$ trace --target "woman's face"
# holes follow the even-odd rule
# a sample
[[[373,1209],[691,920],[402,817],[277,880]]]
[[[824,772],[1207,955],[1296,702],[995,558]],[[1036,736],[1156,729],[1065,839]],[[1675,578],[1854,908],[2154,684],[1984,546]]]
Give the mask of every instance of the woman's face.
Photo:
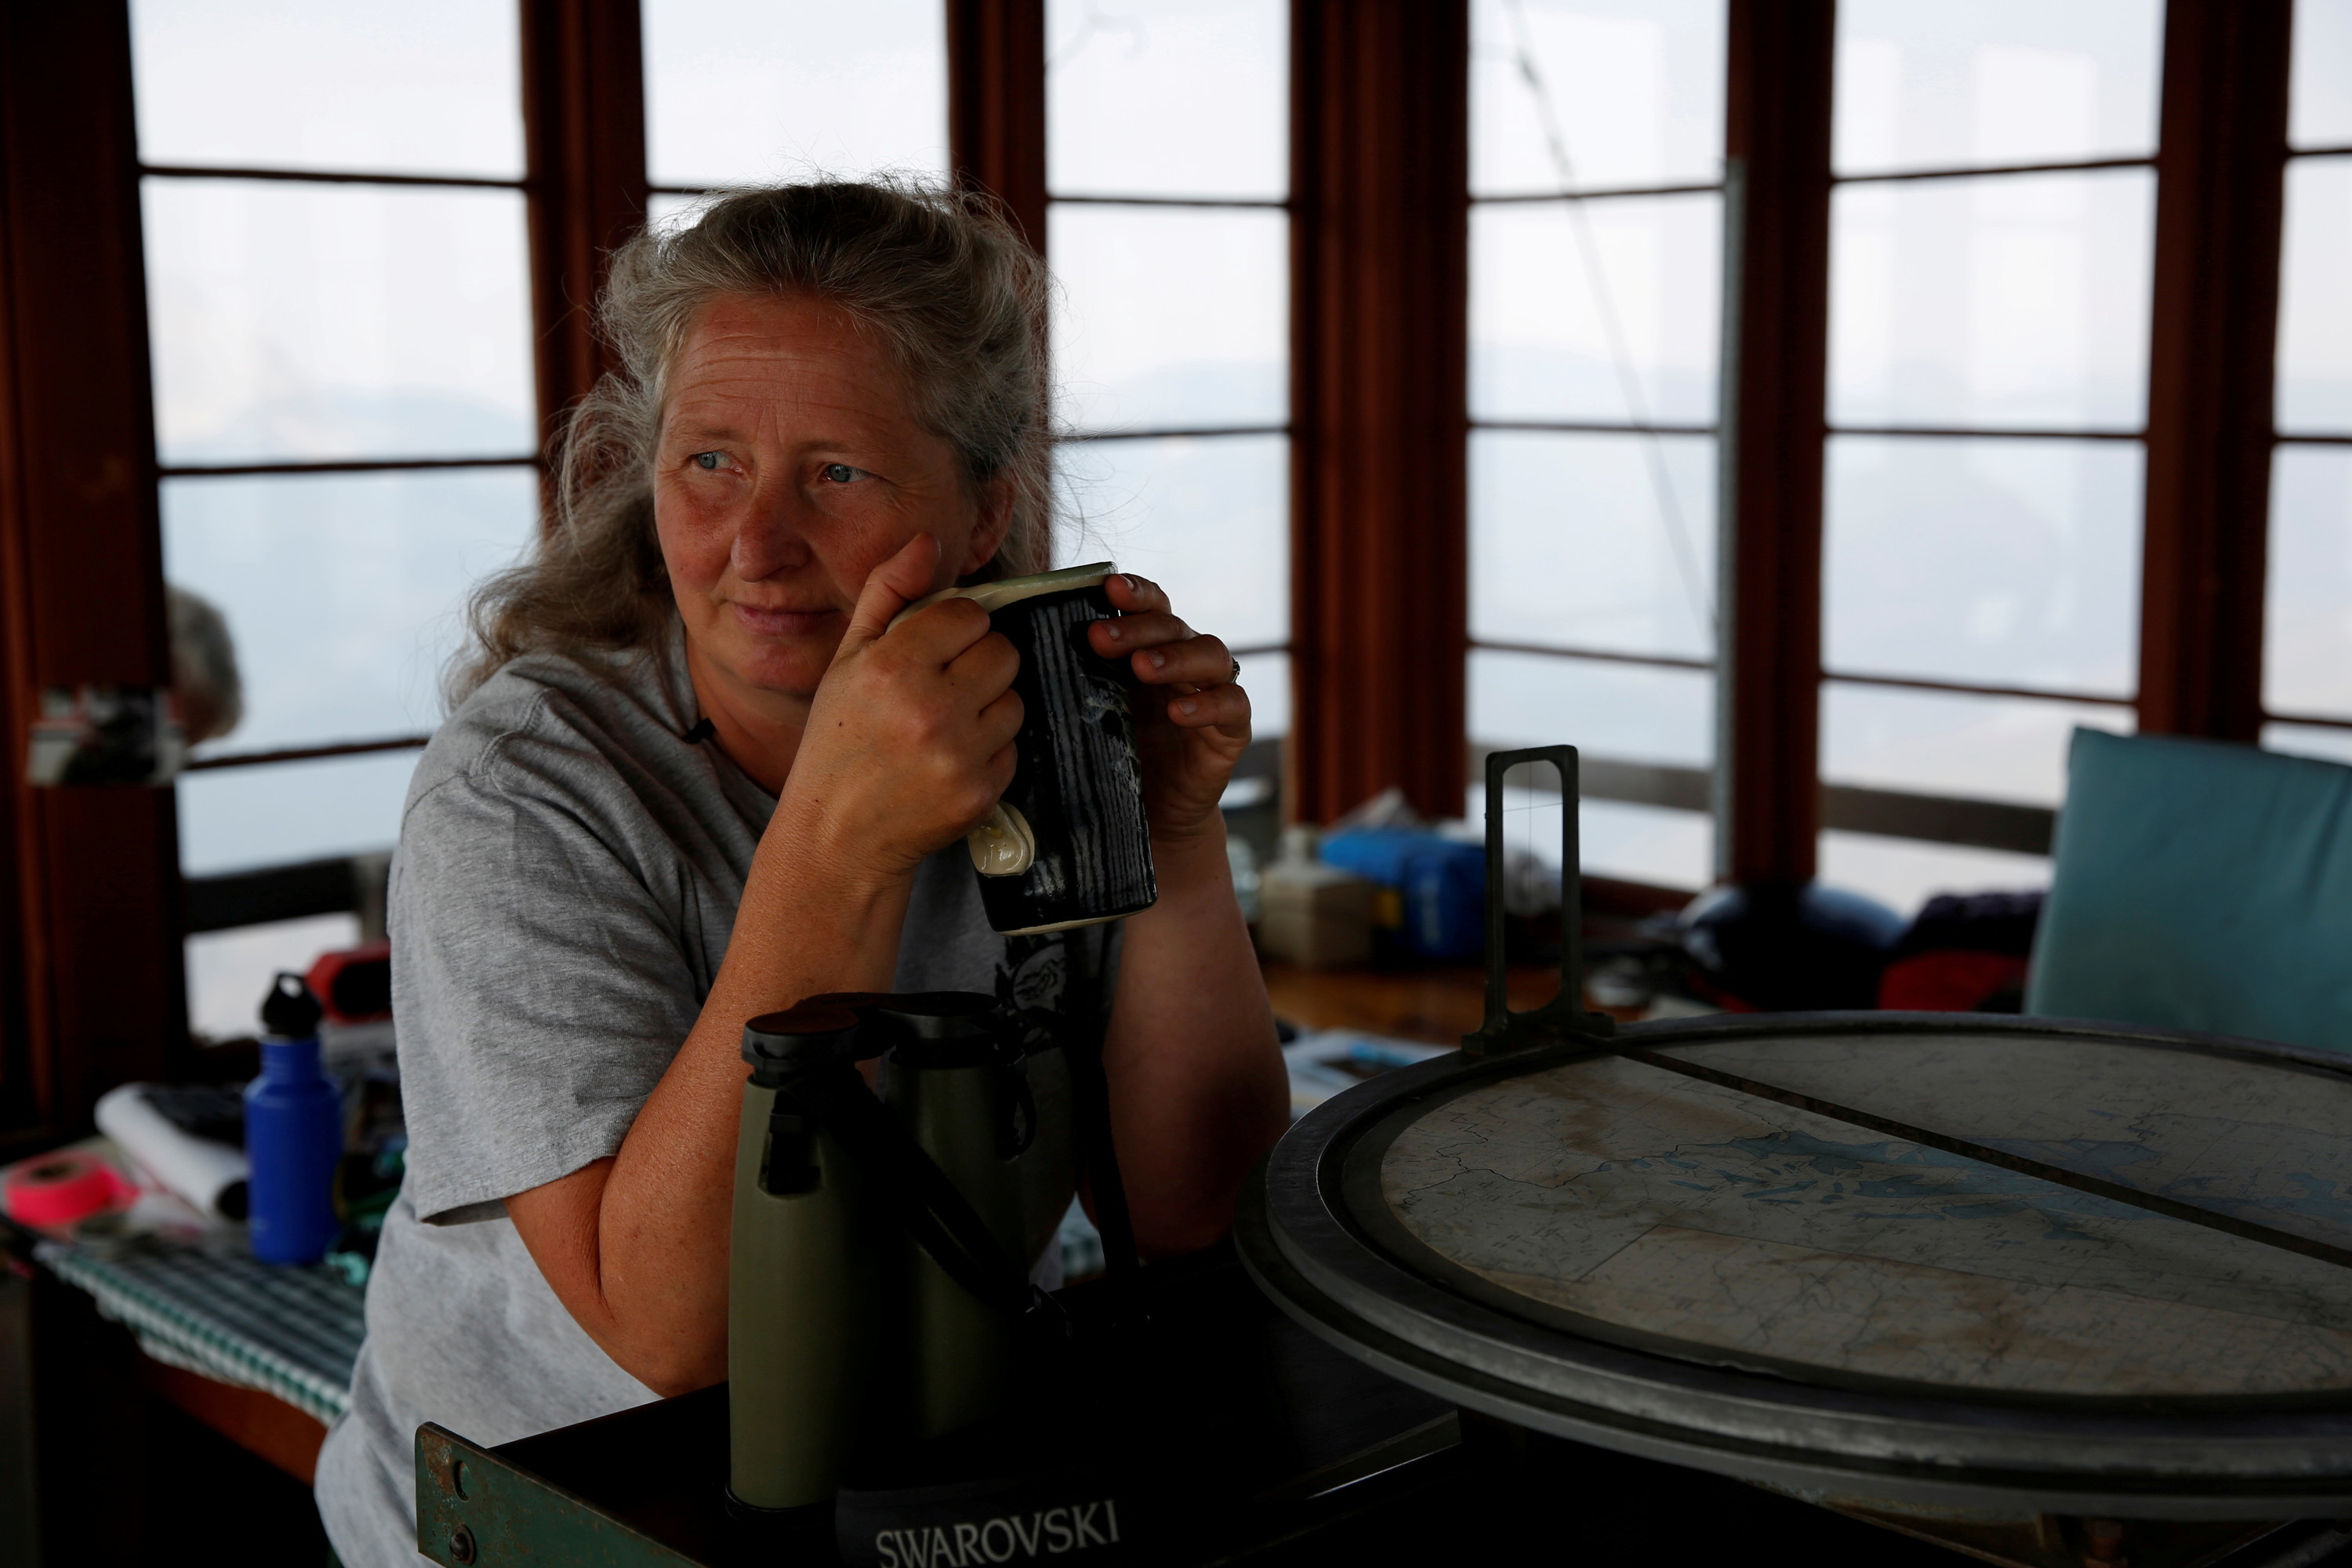
[[[761,691],[806,698],[824,676],[868,574],[921,531],[940,543],[936,590],[987,563],[1002,542],[1009,510],[1000,489],[974,497],[948,443],[919,425],[895,364],[838,306],[815,299],[729,296],[709,306],[691,331],[670,376],[654,482],[657,534],[695,664],[713,674]]]

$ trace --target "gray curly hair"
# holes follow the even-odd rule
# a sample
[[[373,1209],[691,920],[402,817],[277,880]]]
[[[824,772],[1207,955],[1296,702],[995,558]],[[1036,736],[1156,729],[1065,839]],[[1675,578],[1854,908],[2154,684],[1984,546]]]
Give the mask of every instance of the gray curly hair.
[[[528,652],[661,650],[676,611],[655,529],[652,469],[669,371],[703,309],[725,295],[810,296],[837,303],[892,353],[927,426],[954,447],[968,485],[1007,482],[1012,501],[1010,530],[995,558],[968,581],[1045,570],[1050,563],[1053,503],[1050,391],[1046,372],[1048,281],[1043,263],[987,197],[919,180],[887,177],[858,182],[824,181],[737,191],[716,201],[686,228],[637,234],[613,255],[597,325],[621,363],[565,416],[555,447],[554,521],[526,562],[486,580],[467,604],[468,645],[451,664],[446,695],[454,708],[508,660]]]

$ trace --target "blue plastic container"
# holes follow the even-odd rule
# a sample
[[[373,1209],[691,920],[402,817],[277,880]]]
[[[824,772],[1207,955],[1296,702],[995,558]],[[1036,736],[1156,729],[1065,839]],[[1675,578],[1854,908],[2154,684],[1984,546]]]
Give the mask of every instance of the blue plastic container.
[[[1373,828],[1330,834],[1321,843],[1323,861],[1400,894],[1396,936],[1412,953],[1431,959],[1457,959],[1479,953],[1484,948],[1485,861],[1482,845],[1458,842],[1421,829]]]
[[[1483,847],[1448,841],[1412,857],[1406,862],[1402,889],[1407,942],[1417,953],[1433,959],[1464,959],[1484,952],[1486,870]]]
[[[306,1265],[320,1261],[341,1227],[333,1205],[334,1179],[343,1148],[341,1089],[322,1071],[318,1027],[321,1011],[299,975],[281,972],[263,1006],[262,1072],[245,1090],[246,1146],[250,1167],[248,1224],[252,1250],[257,1259],[272,1264]]]

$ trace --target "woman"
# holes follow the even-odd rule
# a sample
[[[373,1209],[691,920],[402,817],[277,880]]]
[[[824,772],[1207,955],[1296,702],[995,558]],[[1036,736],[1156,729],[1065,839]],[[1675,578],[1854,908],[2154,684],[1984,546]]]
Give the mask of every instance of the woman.
[[[562,523],[531,563],[490,584],[476,603],[477,646],[411,786],[391,889],[396,1007],[411,1139],[409,1173],[380,1247],[351,1411],[331,1431],[318,1470],[322,1515],[350,1568],[414,1563],[414,1428],[425,1419],[496,1444],[724,1378],[728,1223],[744,1020],[817,992],[974,988],[1050,1006],[1064,994],[1113,995],[1105,1044],[1115,1131],[1140,1245],[1163,1255],[1199,1247],[1223,1233],[1240,1179],[1284,1125],[1286,1096],[1272,1018],[1228,879],[1218,798],[1249,735],[1249,704],[1223,644],[1189,630],[1149,581],[1115,577],[1108,592],[1124,616],[1091,628],[1096,651],[1133,668],[1160,901],[1122,929],[1008,940],[987,930],[962,838],[1012,778],[1017,656],[969,601],[942,601],[884,633],[901,607],[945,585],[1046,566],[1050,466],[1043,268],[1002,223],[968,198],[909,186],[824,183],[732,195],[682,233],[635,239],[615,256],[601,320],[623,365],[572,419],[564,453]],[[1032,1202],[1041,1247],[1068,1186]]]

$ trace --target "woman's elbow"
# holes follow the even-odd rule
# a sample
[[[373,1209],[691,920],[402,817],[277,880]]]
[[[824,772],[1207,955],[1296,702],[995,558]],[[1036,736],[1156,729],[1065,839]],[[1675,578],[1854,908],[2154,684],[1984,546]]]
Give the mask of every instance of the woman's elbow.
[[[1131,1218],[1138,1251],[1147,1258],[1169,1258],[1201,1251],[1224,1239],[1233,1227],[1235,1208],[1246,1170],[1244,1166],[1223,1180],[1171,1184],[1160,1191],[1131,1195]]]
[[[680,1346],[620,1347],[607,1345],[606,1352],[619,1367],[662,1399],[672,1398],[725,1381],[727,1374],[726,1354],[723,1344],[715,1350]]]
[[[1145,1260],[1179,1257],[1204,1250],[1223,1239],[1232,1229],[1232,1213],[1229,1205],[1223,1213],[1153,1215],[1148,1223],[1139,1217],[1136,1228],[1137,1251]]]
[[[658,1397],[665,1400],[677,1397],[725,1381],[722,1368],[717,1376],[705,1372],[688,1374],[664,1375],[634,1375]]]

